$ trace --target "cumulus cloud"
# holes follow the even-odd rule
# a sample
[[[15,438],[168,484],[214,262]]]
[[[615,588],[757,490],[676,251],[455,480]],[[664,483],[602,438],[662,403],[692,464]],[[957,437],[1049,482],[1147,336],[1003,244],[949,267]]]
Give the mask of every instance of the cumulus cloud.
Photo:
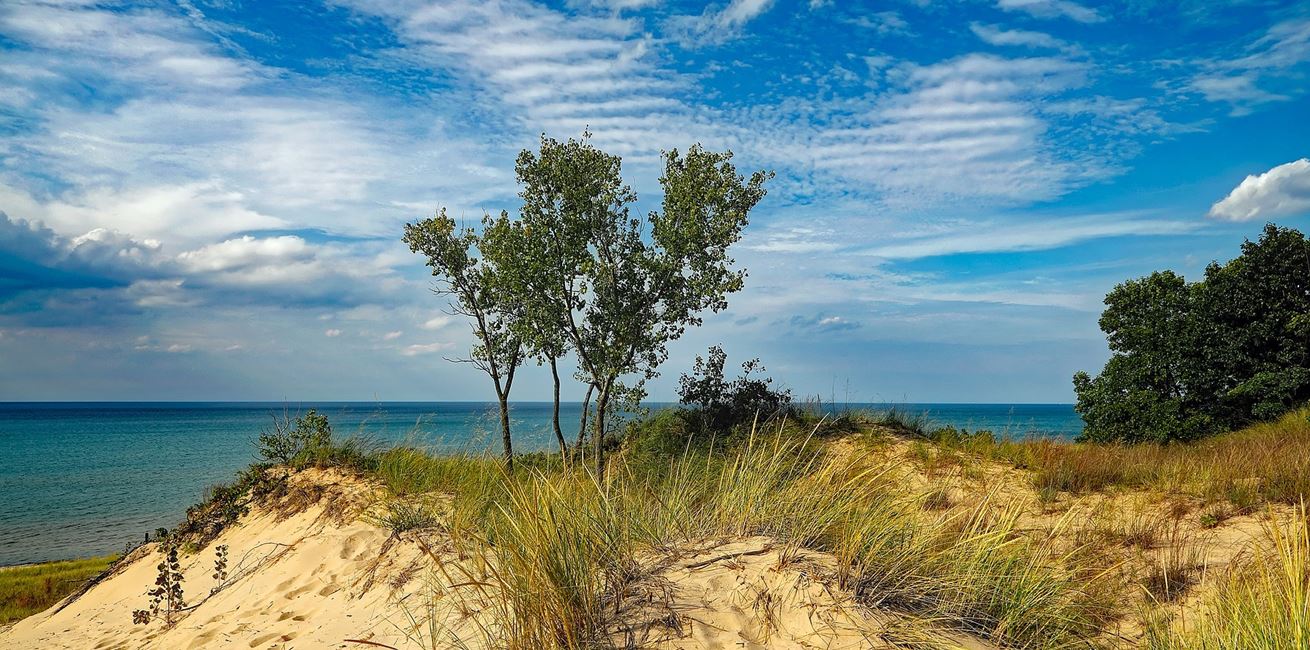
[[[1247,221],[1257,219],[1273,219],[1310,213],[1310,159],[1304,158],[1277,166],[1261,174],[1249,175],[1224,198],[1214,204],[1207,214],[1212,218],[1233,221]]]
[[[340,329],[333,328],[325,330],[324,335],[327,337],[331,338],[340,336],[342,332]]]

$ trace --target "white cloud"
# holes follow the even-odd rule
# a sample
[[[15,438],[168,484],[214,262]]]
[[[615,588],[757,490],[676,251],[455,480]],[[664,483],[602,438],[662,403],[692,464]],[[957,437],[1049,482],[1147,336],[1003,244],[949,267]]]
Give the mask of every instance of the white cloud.
[[[1078,217],[1050,218],[1040,220],[1040,226],[1033,219],[1020,222],[974,224],[943,234],[872,247],[862,252],[872,256],[889,259],[909,259],[966,253],[1030,251],[1057,248],[1092,239],[1126,236],[1171,235],[1185,233],[1196,229],[1196,224],[1179,221],[1136,218],[1132,215],[1118,215],[1113,214]]]
[[[1212,218],[1234,221],[1246,221],[1256,219],[1271,219],[1290,216],[1299,216],[1310,212],[1310,159],[1303,159],[1283,164],[1257,175],[1249,175],[1223,199],[1215,203],[1207,214]]]
[[[973,33],[986,43],[997,46],[1013,46],[1054,49],[1074,53],[1079,52],[1077,48],[1062,40],[1045,33],[1018,29],[1007,30],[995,25],[988,25],[975,22],[970,24],[970,28]]]
[[[1232,106],[1231,115],[1247,115],[1263,104],[1289,100],[1306,92],[1302,74],[1297,74],[1297,68],[1310,61],[1310,18],[1296,18],[1277,23],[1236,53],[1227,57],[1220,55],[1198,61],[1200,71],[1185,82],[1187,87],[1199,93],[1208,101],[1227,103]]]
[[[755,115],[741,119],[754,125],[758,136],[743,135],[766,159],[836,177],[840,185],[877,190],[881,204],[904,208],[946,204],[968,199],[985,203],[1007,203],[1054,198],[1109,172],[1106,164],[1072,146],[1057,150],[1042,108],[1053,99],[1085,83],[1086,65],[1054,57],[1011,58],[973,54],[926,66],[900,65],[887,75],[897,80],[894,87],[864,103],[849,104],[830,115],[780,116],[778,129],[772,133]]]
[[[252,267],[281,267],[314,258],[313,252],[303,238],[295,236],[280,236],[260,239],[247,235],[237,239],[232,239],[179,254],[178,259],[183,267],[192,272],[222,272],[248,269]]]
[[[453,347],[455,343],[443,342],[426,344],[416,344],[405,347],[401,350],[401,354],[405,356],[414,356],[434,353],[449,349]]]
[[[906,34],[910,33],[909,24],[897,11],[889,10],[887,11],[875,12],[868,14],[864,14],[851,18],[848,22],[859,27],[872,30],[881,36],[886,36],[894,34]]]
[[[450,315],[438,315],[427,320],[420,325],[421,328],[429,331],[441,329],[455,321]]]
[[[403,335],[403,331],[392,331],[388,332],[381,337],[383,341],[389,341],[397,339]]]
[[[575,3],[587,7],[604,9],[619,12],[640,9],[658,4],[662,1],[660,0],[581,0]]]
[[[343,332],[339,329],[332,328],[325,330],[324,335],[329,338],[338,337]]]
[[[1083,23],[1096,23],[1106,19],[1096,11],[1070,0],[998,0],[997,6],[1002,10],[1023,12],[1035,17],[1044,19],[1061,18],[1068,18]]]
[[[1232,115],[1237,116],[1248,114],[1258,105],[1278,101],[1287,101],[1290,97],[1269,92],[1257,86],[1258,75],[1250,73],[1199,76],[1190,81],[1190,86],[1201,93],[1206,100],[1214,102],[1226,102],[1233,105]]]
[[[774,0],[732,0],[729,4],[721,8],[712,6],[699,16],[676,16],[669,19],[666,27],[687,45],[704,45],[721,43],[739,36],[742,29],[746,24],[772,7]]]

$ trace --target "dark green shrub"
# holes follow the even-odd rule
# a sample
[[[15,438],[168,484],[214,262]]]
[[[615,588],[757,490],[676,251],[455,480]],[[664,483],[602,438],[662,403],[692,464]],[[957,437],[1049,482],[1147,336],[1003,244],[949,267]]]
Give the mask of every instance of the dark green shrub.
[[[756,420],[763,421],[790,413],[791,397],[790,391],[772,389],[772,378],[757,376],[765,371],[758,358],[742,363],[742,375],[731,381],[726,381],[724,374],[726,355],[720,346],[711,346],[705,359],[697,355],[692,373],[681,375],[679,389],[680,403],[689,408],[700,429],[706,431],[725,432],[735,426],[748,426]]]

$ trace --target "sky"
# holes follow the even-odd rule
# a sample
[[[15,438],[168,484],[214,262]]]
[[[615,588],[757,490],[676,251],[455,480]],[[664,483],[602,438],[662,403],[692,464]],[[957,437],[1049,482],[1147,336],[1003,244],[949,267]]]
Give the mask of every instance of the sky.
[[[739,170],[777,172],[733,256],[749,273],[745,289],[676,344],[649,392],[654,400],[675,399],[676,379],[708,345],[723,344],[732,365],[757,356],[776,380],[799,396],[890,402],[1072,402],[1071,374],[1100,368],[1109,354],[1097,322],[1105,293],[1125,280],[1168,267],[1194,280],[1211,260],[1228,260],[1269,221],[1305,230],[1310,224],[1310,4],[1295,2],[1083,2],[1076,0],[732,0],[716,3],[616,0],[452,2],[425,0],[102,2],[0,2],[0,400],[485,400],[493,397],[489,380],[470,366],[446,361],[468,352],[468,324],[447,314],[424,265],[399,240],[403,225],[443,208],[464,219],[519,207],[512,160],[544,134],[563,139],[591,130],[595,145],[619,155],[643,210],[658,207],[660,151],[696,144],[733,151]],[[517,400],[549,399],[549,375],[530,366],[514,385]]]

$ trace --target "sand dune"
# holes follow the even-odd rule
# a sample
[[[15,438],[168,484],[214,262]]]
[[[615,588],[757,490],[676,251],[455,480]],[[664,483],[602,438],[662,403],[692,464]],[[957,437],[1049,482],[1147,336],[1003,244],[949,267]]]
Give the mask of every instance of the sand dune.
[[[171,626],[157,620],[144,625],[132,623],[132,611],[146,607],[162,553],[155,543],[136,550],[100,582],[81,595],[20,622],[0,635],[0,647],[93,649],[493,647],[485,631],[496,628],[495,608],[485,606],[485,595],[436,602],[458,591],[460,555],[440,532],[393,534],[370,523],[365,514],[373,501],[373,490],[361,480],[336,473],[312,470],[292,476],[290,496],[257,506],[206,546],[181,559],[188,607]],[[647,569],[609,627],[618,647],[681,648],[877,648],[928,634],[907,618],[866,608],[835,583],[831,556],[785,548],[767,537],[709,541],[649,557]],[[228,578],[219,584],[213,579],[214,549],[221,544],[229,548]],[[941,647],[985,648],[981,642],[936,634]]]

